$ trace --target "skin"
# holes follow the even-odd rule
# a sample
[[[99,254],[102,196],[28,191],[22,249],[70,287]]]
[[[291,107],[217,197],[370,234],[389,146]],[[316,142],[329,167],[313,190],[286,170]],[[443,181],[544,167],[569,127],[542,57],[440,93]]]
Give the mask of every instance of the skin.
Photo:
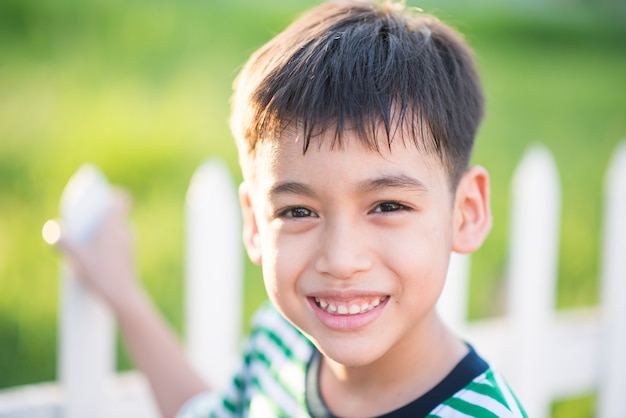
[[[344,148],[331,150],[325,141],[303,155],[301,144],[288,136],[273,144],[260,144],[254,161],[243,164],[247,179],[239,188],[244,219],[244,243],[252,260],[262,265],[268,294],[281,313],[310,338],[323,354],[320,382],[322,396],[333,413],[343,416],[370,416],[392,411],[421,395],[440,382],[468,350],[440,321],[434,308],[444,283],[450,251],[471,252],[479,247],[490,229],[489,180],[485,170],[476,166],[467,171],[452,194],[446,173],[436,157],[422,153],[397,139],[389,150],[381,145],[381,153],[364,148],[348,131]],[[108,304],[116,318],[134,363],[148,378],[163,417],[173,417],[185,401],[196,394],[209,389],[190,366],[174,334],[147,297],[136,276],[134,246],[129,220],[130,202],[124,193],[117,194],[104,225],[89,243],[77,244],[63,237],[56,243],[85,284]],[[347,307],[380,301],[362,314],[344,315],[326,312],[316,303],[315,298]]]
[[[434,307],[444,284],[451,251],[472,252],[480,246],[491,226],[488,175],[484,169],[475,166],[466,172],[453,194],[450,190],[448,176],[437,156],[422,153],[409,141],[394,140],[390,148],[381,144],[380,152],[368,149],[348,132],[344,146],[331,148],[329,139],[313,146],[303,155],[301,143],[293,138],[284,138],[278,143],[261,143],[258,148],[252,176],[240,188],[244,220],[244,242],[252,260],[262,265],[267,294],[280,312],[309,338],[323,354],[320,381],[322,396],[333,413],[343,416],[369,416],[391,411],[423,394],[444,378],[467,352],[467,347],[451,333],[439,319]],[[350,307],[363,305],[378,300],[378,306],[350,315],[345,313]],[[318,299],[344,309],[342,315],[319,306]]]

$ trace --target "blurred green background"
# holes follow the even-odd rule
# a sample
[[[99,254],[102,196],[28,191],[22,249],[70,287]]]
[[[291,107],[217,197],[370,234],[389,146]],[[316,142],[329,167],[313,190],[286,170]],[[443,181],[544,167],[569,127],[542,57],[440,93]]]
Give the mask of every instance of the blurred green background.
[[[41,227],[47,218],[58,216],[58,200],[67,179],[85,161],[98,165],[114,183],[123,185],[133,192],[142,280],[169,321],[180,331],[182,327],[183,204],[186,188],[195,168],[206,158],[218,155],[228,163],[236,180],[240,181],[235,148],[227,127],[230,87],[238,68],[253,51],[315,1],[192,0],[87,0],[3,0],[0,4],[0,388],[55,379],[59,258],[41,239]],[[553,153],[563,181],[563,208],[558,301],[559,308],[594,304],[598,298],[598,283],[603,177],[617,143],[626,137],[626,7],[619,1],[475,2],[470,7],[463,1],[430,1],[407,3],[421,7],[461,30],[476,51],[487,94],[488,115],[478,137],[474,161],[486,167],[492,174],[494,227],[486,245],[472,259],[471,319],[497,315],[503,308],[494,302],[502,291],[507,245],[509,190],[512,172],[530,143],[543,142]],[[258,269],[246,265],[246,318],[265,297]],[[593,396],[585,396],[577,401],[555,405],[555,416],[590,416]],[[122,349],[120,368],[130,367]]]

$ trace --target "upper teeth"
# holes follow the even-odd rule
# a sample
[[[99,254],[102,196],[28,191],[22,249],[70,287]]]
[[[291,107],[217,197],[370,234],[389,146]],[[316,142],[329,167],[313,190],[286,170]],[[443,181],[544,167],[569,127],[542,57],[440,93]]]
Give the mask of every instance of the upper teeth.
[[[344,315],[354,315],[366,312],[380,305],[380,303],[387,297],[385,296],[373,299],[371,302],[351,303],[347,304],[328,300],[321,298],[315,298],[315,301],[321,309],[329,313]]]

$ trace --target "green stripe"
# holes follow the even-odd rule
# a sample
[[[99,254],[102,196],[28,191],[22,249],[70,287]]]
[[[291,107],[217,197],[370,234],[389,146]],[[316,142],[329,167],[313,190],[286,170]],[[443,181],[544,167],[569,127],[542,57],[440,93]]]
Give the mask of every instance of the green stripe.
[[[528,418],[528,416],[523,406],[513,391],[510,392],[513,398],[514,398],[517,405],[517,406],[522,414],[523,418]]]
[[[297,358],[290,346],[286,345],[279,335],[276,334],[275,330],[264,327],[260,327],[255,330],[256,337],[258,338],[258,334],[262,334],[269,338],[284,355],[288,358],[296,361],[300,364],[305,364],[305,362]]]
[[[528,416],[523,406],[514,392],[509,385],[508,382],[505,381],[506,388],[512,397],[515,401],[521,413],[524,418],[528,418]]]
[[[499,388],[501,394],[505,390],[509,391],[508,392],[515,401],[519,410],[522,412],[523,417],[527,418],[528,416],[523,406],[516,395],[507,382],[503,379],[505,386],[503,388],[498,385],[496,380],[495,375],[492,369],[489,369],[485,374],[488,381],[492,382],[493,385]]]
[[[496,380],[495,375],[492,369],[490,367],[484,374],[486,378],[491,384],[491,385],[495,387],[499,387],[499,386]]]
[[[271,358],[275,358],[275,354],[274,356],[268,353],[258,351],[254,353],[253,360],[256,360],[263,364],[265,370],[271,375],[273,380],[288,394],[294,399],[298,400],[299,403],[302,403],[304,398],[304,394],[294,390],[294,388],[289,385],[286,385],[280,375],[280,370],[275,368]],[[261,393],[265,393],[264,388],[260,385],[258,381],[255,381],[256,386],[258,387]]]
[[[242,392],[245,388],[244,382],[241,376],[240,375],[236,375],[234,379],[232,380],[233,384],[237,390],[238,392]]]
[[[235,389],[235,393],[234,397],[230,391],[222,396],[221,401],[222,407],[235,416],[235,414],[240,415],[243,407],[242,402],[244,398],[244,393],[245,383],[242,377],[238,372],[231,381]],[[215,414],[210,415],[214,416]]]
[[[223,407],[231,413],[234,414],[238,411],[238,406],[229,399],[228,398],[224,398],[222,403]]]
[[[470,403],[460,398],[451,398],[443,403],[465,414],[478,418],[498,418],[498,416],[489,410],[485,408],[475,404]]]
[[[493,399],[501,404],[508,409],[508,404],[502,392],[498,386],[494,386],[484,383],[478,383],[472,380],[465,388],[469,390],[475,392]]]

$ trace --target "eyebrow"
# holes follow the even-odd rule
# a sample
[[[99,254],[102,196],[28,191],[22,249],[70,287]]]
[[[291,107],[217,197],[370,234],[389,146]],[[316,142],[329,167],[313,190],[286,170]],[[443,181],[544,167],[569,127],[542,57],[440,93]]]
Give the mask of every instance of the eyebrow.
[[[422,193],[429,191],[424,183],[410,176],[399,174],[401,175],[384,175],[380,177],[365,180],[359,183],[356,190],[359,194],[365,194],[391,188],[402,189],[407,189],[411,191]],[[313,188],[306,184],[299,182],[286,182],[276,184],[270,189],[269,194],[270,198],[275,198],[280,195],[285,194],[304,195],[302,196],[314,197],[317,195]]]
[[[373,192],[391,188],[403,189],[407,189],[411,191],[422,193],[427,192],[428,190],[424,183],[417,179],[403,174],[397,175],[385,175],[372,179],[365,180],[359,184],[357,188],[358,192],[363,193]]]
[[[279,183],[275,185],[270,189],[269,194],[270,198],[275,198],[282,194],[289,194],[302,195],[312,197],[317,196],[313,188],[303,183],[297,182],[285,182],[283,183]]]

